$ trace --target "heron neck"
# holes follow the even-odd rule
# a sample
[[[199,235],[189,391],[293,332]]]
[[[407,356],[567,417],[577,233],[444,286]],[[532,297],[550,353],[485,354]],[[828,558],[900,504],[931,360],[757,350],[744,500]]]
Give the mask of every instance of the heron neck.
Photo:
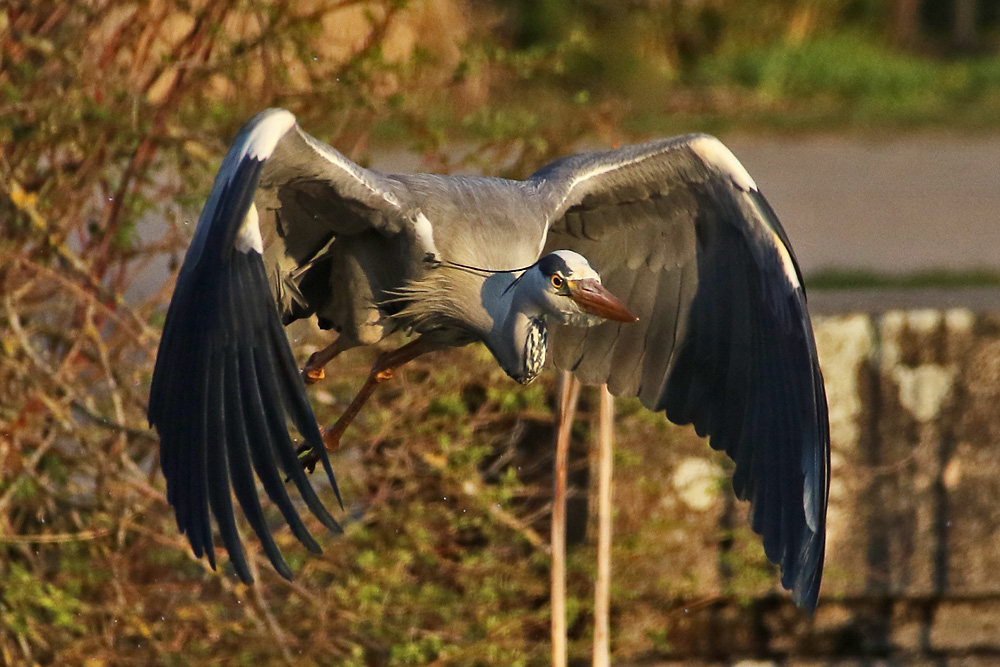
[[[526,384],[535,379],[544,366],[547,348],[547,328],[541,309],[520,290],[517,285],[511,292],[510,306],[499,330],[499,339],[490,347],[500,365],[510,377],[522,384]]]

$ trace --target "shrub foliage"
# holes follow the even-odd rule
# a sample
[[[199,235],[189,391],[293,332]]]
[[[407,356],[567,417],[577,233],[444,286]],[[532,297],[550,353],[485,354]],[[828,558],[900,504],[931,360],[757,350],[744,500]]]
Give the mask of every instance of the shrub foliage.
[[[457,0],[153,0],[13,0],[0,16],[0,664],[158,664],[543,665],[547,658],[547,524],[550,467],[551,378],[523,392],[507,381],[482,349],[470,348],[416,362],[371,403],[334,461],[347,497],[346,536],[321,536],[325,556],[308,558],[285,529],[275,532],[297,575],[293,583],[279,579],[251,546],[258,583],[250,588],[192,558],[173,522],[157,467],[157,442],[143,416],[153,360],[172,279],[227,140],[250,114],[269,105],[289,107],[311,132],[364,162],[372,140],[390,141],[420,154],[424,167],[522,175],[589,135],[617,143],[630,109],[622,92],[660,112],[732,107],[714,92],[719,84],[756,87],[770,95],[875,97],[850,76],[825,70],[840,42],[824,42],[806,51],[780,46],[756,56],[727,55],[725,44],[739,44],[718,7],[755,5],[761,12],[760,30],[799,36],[863,3],[845,2],[671,3],[583,3],[575,14],[567,3],[458,4]],[[696,595],[699,563],[680,566],[670,582],[649,575],[649,554],[664,547],[634,539],[645,525],[626,526],[619,557],[634,580],[616,595]],[[367,371],[371,352],[338,359],[336,376],[313,392],[321,422],[332,420]],[[586,654],[589,559],[571,556],[570,607],[573,651]],[[773,585],[755,541],[736,530],[724,539],[738,542],[745,591]],[[900,63],[883,73],[891,94],[902,97],[936,79],[933,71]],[[663,481],[651,461],[624,460],[644,481],[628,491],[631,501],[655,507]],[[663,626],[641,635],[633,623],[621,651],[670,651]],[[663,421],[626,408],[633,439],[672,438]],[[306,325],[291,331],[302,356],[325,340]],[[673,95],[701,77],[710,82],[706,96]],[[647,519],[675,535],[678,528],[656,510]],[[970,71],[992,87],[995,64]],[[465,149],[444,149],[447,137],[463,136]],[[848,65],[868,73],[868,50]]]

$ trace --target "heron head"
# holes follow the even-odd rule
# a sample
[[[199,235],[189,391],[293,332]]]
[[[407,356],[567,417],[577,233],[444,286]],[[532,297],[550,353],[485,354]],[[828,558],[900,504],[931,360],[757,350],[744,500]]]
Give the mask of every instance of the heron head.
[[[529,278],[534,283],[533,290],[544,313],[561,323],[576,326],[594,326],[606,320],[632,323],[638,320],[624,304],[603,286],[599,275],[586,258],[575,252],[567,250],[559,250],[542,257],[530,271],[536,273]]]

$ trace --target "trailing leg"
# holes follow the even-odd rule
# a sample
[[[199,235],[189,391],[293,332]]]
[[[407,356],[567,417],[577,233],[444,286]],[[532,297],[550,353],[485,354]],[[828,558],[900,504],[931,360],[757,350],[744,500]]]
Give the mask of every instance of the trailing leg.
[[[375,391],[378,385],[392,378],[396,369],[419,356],[428,352],[440,349],[440,346],[420,337],[395,350],[380,355],[373,366],[365,383],[346,410],[332,427],[323,431],[323,440],[327,450],[332,451],[338,448],[343,434]],[[319,459],[313,454],[308,446],[299,447],[300,459],[304,468],[312,472]]]

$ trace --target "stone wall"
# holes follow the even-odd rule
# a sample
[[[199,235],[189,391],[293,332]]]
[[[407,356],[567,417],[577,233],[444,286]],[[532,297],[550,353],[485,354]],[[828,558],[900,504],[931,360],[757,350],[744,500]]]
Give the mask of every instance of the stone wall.
[[[631,545],[615,556],[616,581],[623,590],[615,615],[620,635],[642,664],[697,664],[794,665],[1000,665],[1000,314],[980,314],[958,309],[817,317],[816,331],[831,409],[832,475],[827,564],[819,609],[812,620],[794,608],[786,594],[777,589],[775,571],[764,564],[756,538],[745,527],[745,507],[732,499],[725,457],[705,460],[703,444],[686,431],[667,430],[673,444],[634,430],[619,434],[622,463],[616,473],[616,535],[625,541],[656,546],[655,553]],[[631,424],[627,405],[618,410],[624,424]]]

